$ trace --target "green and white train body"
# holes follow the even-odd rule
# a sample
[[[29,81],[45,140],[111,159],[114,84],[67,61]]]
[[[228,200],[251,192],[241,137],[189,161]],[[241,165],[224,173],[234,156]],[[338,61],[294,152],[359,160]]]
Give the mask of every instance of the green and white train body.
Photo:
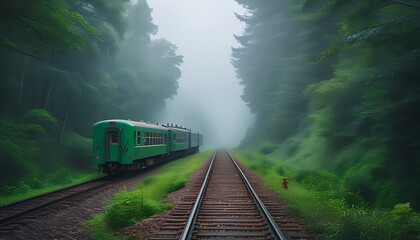
[[[117,120],[109,120],[101,121],[93,125],[93,161],[103,172],[108,173],[123,171],[137,170],[168,160],[198,151],[202,141],[201,135],[197,132],[181,128],[155,125],[149,123],[115,119]]]

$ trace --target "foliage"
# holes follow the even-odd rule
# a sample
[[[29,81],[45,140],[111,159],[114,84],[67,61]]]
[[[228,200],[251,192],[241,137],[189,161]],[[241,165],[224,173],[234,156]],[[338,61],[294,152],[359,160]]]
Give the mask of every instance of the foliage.
[[[135,195],[125,190],[121,192],[114,196],[113,201],[107,208],[106,217],[106,221],[108,226],[114,229],[116,229],[134,224],[139,220],[140,220],[157,213],[162,212],[167,209],[167,205],[157,202],[148,198],[144,199],[144,195],[140,192],[137,191]],[[134,205],[137,207],[132,207]]]
[[[185,186],[189,175],[197,169],[209,155],[209,152],[204,152],[195,155],[168,163],[165,167],[159,174],[146,177],[134,190],[130,191],[126,189],[115,194],[109,204],[107,205],[105,213],[97,215],[86,223],[85,226],[95,240],[104,237],[102,234],[106,234],[105,238],[113,238],[113,232],[125,227],[129,226],[152,215],[161,213],[170,207],[170,204],[165,197],[170,192],[176,191]]]
[[[13,185],[4,185],[0,186],[0,206],[6,205],[15,202],[28,198],[40,195],[74,185],[79,184],[83,182],[89,181],[94,179],[100,177],[99,175],[94,173],[74,172],[67,171],[66,174],[69,178],[67,178],[66,183],[63,184],[61,179],[56,179],[57,172],[51,173],[46,173],[41,177],[37,177],[29,178]]]
[[[324,171],[307,169],[290,164],[274,155],[262,155],[256,152],[246,152],[235,152],[236,159],[245,165],[254,169],[270,188],[277,192],[280,198],[287,200],[289,211],[306,219],[308,229],[315,235],[322,239],[340,240],[345,239],[416,239],[420,233],[420,214],[412,209],[409,203],[397,204],[391,209],[384,209],[369,207],[365,199],[356,193],[352,193],[346,186],[343,180],[338,176]],[[281,165],[289,181],[289,189],[284,191],[281,187],[281,180],[283,176],[278,175],[274,166]],[[267,160],[272,166],[266,164]]]
[[[259,149],[259,152],[265,155],[269,154],[276,150],[277,148],[278,147],[274,145],[269,143],[265,143],[261,145]]]
[[[0,159],[1,184],[14,185],[33,177],[40,177],[44,173],[58,171],[61,167],[70,172],[75,169],[90,170],[90,147],[91,128],[93,123],[108,118],[148,119],[154,121],[152,116],[163,107],[166,99],[172,97],[176,92],[178,87],[177,80],[181,74],[179,68],[183,57],[176,54],[177,47],[164,39],[152,40],[151,35],[157,33],[157,27],[152,21],[150,8],[145,0],[133,2],[128,1],[84,0],[61,0],[53,1],[39,0],[29,1],[18,0],[1,2],[0,19],[0,71],[2,75],[0,82]]]
[[[53,173],[51,182],[54,184],[66,184],[71,182],[72,181],[72,177],[70,173],[64,168],[61,168],[54,173]]]
[[[233,64],[244,88],[243,99],[256,115],[256,127],[248,132],[242,147],[251,147],[260,151],[277,153],[292,164],[300,164],[317,170],[323,169],[338,175],[344,179],[343,184],[353,192],[348,201],[357,202],[358,197],[363,198],[367,204],[390,208],[400,202],[410,202],[415,210],[420,209],[418,189],[411,184],[419,181],[418,168],[420,153],[420,129],[418,125],[420,118],[418,108],[420,101],[419,71],[420,7],[415,1],[325,1],[292,1],[288,0],[271,1],[236,0],[248,10],[244,15],[238,15],[238,19],[246,24],[244,34],[236,37],[241,46],[232,51]],[[269,149],[261,142],[272,142],[278,149]],[[255,163],[250,168],[256,168]]]
[[[27,161],[27,157],[35,157],[39,156],[40,149],[37,145],[30,141],[25,141],[26,134],[25,133],[25,128],[21,126],[17,120],[10,118],[0,118],[0,174],[2,177],[2,185],[5,184],[15,183],[19,182],[19,178],[27,177],[31,171],[33,171],[31,162]],[[41,128],[38,124],[34,126]],[[22,144],[26,142],[26,146]]]
[[[35,56],[31,53],[25,51],[29,48],[34,52],[44,54],[57,50],[82,50],[87,46],[86,36],[93,35],[97,35],[96,31],[86,21],[83,16],[76,12],[70,11],[67,6],[63,1],[54,1],[38,0],[29,2],[25,1],[8,0],[1,3],[1,16],[2,20],[0,26],[1,30],[1,45],[30,56]]]
[[[22,119],[24,123],[36,124],[44,128],[45,129],[52,129],[56,127],[58,127],[59,122],[58,121],[51,113],[44,109],[33,109],[28,111],[28,112],[24,114]]]

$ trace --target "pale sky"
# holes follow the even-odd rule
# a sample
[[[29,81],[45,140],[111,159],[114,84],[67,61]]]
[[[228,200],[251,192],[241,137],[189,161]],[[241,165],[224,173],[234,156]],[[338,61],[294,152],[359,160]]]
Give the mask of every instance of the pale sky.
[[[244,26],[236,18],[234,13],[243,13],[244,9],[233,0],[147,0],[148,4],[153,10],[152,15],[154,23],[160,28],[156,38],[164,38],[179,47],[177,53],[184,56],[184,62],[181,66],[182,76],[179,80],[178,95],[167,101],[166,112],[159,117],[164,122],[176,123],[204,132],[206,145],[233,147],[239,144],[247,130],[252,125],[253,119],[248,108],[241,99],[242,90],[231,62],[231,46],[239,46],[233,35],[241,35]]]

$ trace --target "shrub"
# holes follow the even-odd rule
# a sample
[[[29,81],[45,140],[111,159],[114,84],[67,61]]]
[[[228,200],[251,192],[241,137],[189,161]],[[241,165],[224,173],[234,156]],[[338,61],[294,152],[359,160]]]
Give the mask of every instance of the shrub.
[[[261,154],[266,155],[267,155],[273,152],[277,149],[277,146],[273,144],[269,143],[265,143],[261,144],[261,145],[258,150]]]
[[[280,176],[284,176],[285,172],[284,168],[281,166],[280,166],[276,168],[276,173]]]
[[[30,182],[27,184],[33,189],[39,189],[43,187],[43,183],[39,179],[34,177],[35,178],[32,178]]]
[[[25,123],[37,124],[41,126],[46,129],[52,129],[58,127],[58,125],[59,121],[53,116],[53,114],[48,111],[44,109],[32,109],[25,113],[22,119]]]
[[[56,184],[64,184],[71,183],[72,181],[72,177],[70,173],[64,168],[60,168],[60,169],[56,171],[53,175],[52,180],[51,178],[51,183]]]
[[[1,187],[0,190],[0,194],[5,195],[14,195],[16,193],[17,187],[15,186],[11,186],[5,185]]]
[[[411,208],[409,203],[402,204],[396,204],[394,207],[387,215],[388,218],[394,227],[393,231],[397,235],[401,236],[405,236],[409,239],[418,239],[418,236],[420,236],[420,214],[416,212]]]
[[[153,176],[149,176],[145,178],[144,178],[142,182],[143,185],[148,185],[154,182],[155,181],[155,177]]]
[[[157,213],[161,211],[167,206],[165,205],[159,204],[159,202],[148,199],[144,197],[144,193],[141,191],[128,192],[127,189],[115,194],[111,203],[108,207],[105,215],[105,219],[108,226],[114,229],[117,229],[131,225],[140,220]]]
[[[202,162],[209,154],[209,151],[180,160],[171,162],[166,165],[164,170],[157,175],[147,177],[131,192],[124,190],[114,195],[110,203],[106,208],[106,212],[96,216],[85,224],[87,230],[91,233],[91,237],[98,239],[113,239],[116,230],[129,226],[152,215],[160,213],[168,209],[170,205],[165,198],[168,193],[175,191],[185,186],[188,177]],[[99,230],[102,234],[97,234]]]
[[[187,180],[184,178],[178,178],[180,179],[176,179],[173,181],[169,190],[169,192],[174,192],[185,187]]]

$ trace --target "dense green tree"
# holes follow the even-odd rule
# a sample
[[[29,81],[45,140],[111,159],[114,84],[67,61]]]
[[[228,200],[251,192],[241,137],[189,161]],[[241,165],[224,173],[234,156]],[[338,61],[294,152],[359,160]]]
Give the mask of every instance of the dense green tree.
[[[289,159],[329,169],[342,175],[351,191],[357,192],[370,202],[383,206],[392,206],[399,201],[409,201],[418,209],[418,194],[412,182],[418,182],[417,169],[420,152],[418,123],[420,119],[418,108],[420,100],[419,70],[420,9],[415,1],[316,1],[308,0],[300,2],[284,0],[277,1],[236,0],[248,10],[247,14],[237,17],[246,24],[244,35],[236,37],[243,47],[232,50],[233,62],[245,88],[243,98],[257,115],[256,127],[249,132],[243,144],[252,145],[267,141],[273,141],[279,144],[281,153]]]
[[[15,0],[2,2],[0,33],[0,70],[2,74],[0,81],[0,136],[1,168],[16,174],[2,173],[2,184],[18,182],[23,178],[40,174],[44,171],[40,166],[45,166],[45,171],[60,166],[67,166],[87,169],[90,162],[88,154],[74,154],[86,151],[88,142],[84,137],[90,137],[93,123],[108,118],[129,118],[135,120],[149,120],[157,110],[164,105],[164,100],[177,93],[177,80],[180,76],[179,66],[182,62],[182,57],[176,54],[176,46],[163,39],[152,40],[151,36],[157,32],[157,26],[152,22],[151,11],[145,0],[140,0],[133,4],[129,1],[86,0],[74,1],[67,0],[49,1],[40,0],[32,1]]]
[[[2,45],[35,58],[43,58],[41,54],[50,53],[59,50],[81,50],[86,47],[87,43],[86,39],[83,34],[96,34],[96,32],[79,13],[69,10],[66,4],[62,1],[49,1],[45,0],[23,1],[5,0],[0,3],[1,8],[0,13],[1,22],[0,25],[0,36]]]

